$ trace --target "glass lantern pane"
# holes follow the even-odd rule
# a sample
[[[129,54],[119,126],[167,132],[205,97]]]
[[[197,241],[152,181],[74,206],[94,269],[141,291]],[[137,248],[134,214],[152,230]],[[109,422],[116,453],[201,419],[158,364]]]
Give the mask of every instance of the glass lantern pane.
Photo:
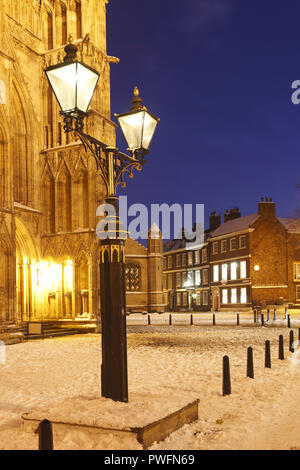
[[[128,145],[129,150],[133,150],[138,149],[142,147],[142,135],[145,112],[141,111],[136,113],[123,116],[119,116],[118,120],[123,133]]]
[[[77,76],[76,69],[76,63],[72,63],[52,70],[45,71],[58,101],[62,111],[66,111],[75,109],[76,103],[76,80]]]
[[[96,86],[98,81],[99,75],[91,70],[78,63],[77,76],[77,106],[80,111],[86,112],[93,95]]]
[[[145,150],[148,150],[155,131],[156,127],[158,123],[156,119],[155,119],[147,112],[145,112],[144,124],[143,137],[143,145],[142,145]]]

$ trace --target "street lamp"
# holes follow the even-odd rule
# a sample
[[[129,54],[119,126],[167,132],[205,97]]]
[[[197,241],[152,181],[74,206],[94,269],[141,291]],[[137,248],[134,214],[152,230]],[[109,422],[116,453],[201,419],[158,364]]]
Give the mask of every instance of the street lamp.
[[[126,173],[132,178],[134,169],[141,170],[146,162],[145,155],[149,153],[149,147],[159,121],[143,105],[137,88],[135,87],[131,110],[127,113],[116,115],[127,144],[130,155],[120,152],[117,148],[111,147],[83,132],[84,124],[84,118],[88,116],[88,108],[99,79],[99,73],[95,70],[76,59],[78,48],[73,44],[68,44],[65,48],[66,55],[62,63],[49,67],[45,70],[46,76],[60,106],[60,112],[64,120],[64,131],[80,139],[86,152],[93,156],[96,161],[98,171],[103,180],[106,190],[105,203],[114,205],[117,214],[118,207],[117,186],[126,187],[124,177]],[[102,353],[101,382],[102,396],[117,401],[128,402],[126,319],[125,282],[125,241],[128,233],[123,229],[118,214],[114,218],[116,230],[112,233],[103,231],[97,235],[101,238],[100,252],[101,317],[102,321]]]

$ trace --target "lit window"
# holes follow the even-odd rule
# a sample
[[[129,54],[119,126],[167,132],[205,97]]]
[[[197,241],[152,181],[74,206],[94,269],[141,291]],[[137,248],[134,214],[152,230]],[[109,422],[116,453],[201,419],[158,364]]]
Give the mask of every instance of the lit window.
[[[203,305],[208,305],[208,291],[203,291]]]
[[[168,289],[172,289],[173,287],[173,278],[172,274],[168,274]]]
[[[163,257],[163,269],[166,269],[166,259],[167,258]]]
[[[240,293],[240,303],[244,304],[247,303],[247,288],[241,288]]]
[[[182,274],[182,285],[184,288],[187,280],[187,274],[188,273],[184,272]]]
[[[176,302],[177,306],[181,306],[181,293],[177,293],[176,300]]]
[[[238,239],[234,238],[230,240],[230,250],[236,250],[237,248],[237,240]]]
[[[181,273],[179,272],[180,273],[176,273],[176,287],[181,287]]]
[[[208,262],[207,261],[207,248],[206,248],[202,250],[202,263]]]
[[[213,280],[214,282],[218,282],[219,280],[219,267],[218,265],[214,265],[213,270]]]
[[[196,270],[198,271],[195,271],[195,285],[199,286],[201,283],[201,281],[200,270]]]
[[[231,264],[231,280],[236,280],[237,278],[237,264],[238,263],[234,262],[232,263]]]
[[[222,264],[222,281],[227,281],[228,277],[228,265],[226,264]]]
[[[241,279],[245,279],[247,276],[247,274],[246,261],[242,261],[240,264],[240,277]]]
[[[240,248],[245,248],[246,246],[246,236],[242,236],[239,238]]]
[[[180,267],[181,265],[181,255],[179,254],[177,255],[176,256],[176,267]]]
[[[173,264],[172,260],[172,256],[169,256],[168,259],[168,268],[172,268]]]
[[[188,264],[191,265],[193,264],[193,252],[188,252]]]
[[[228,251],[228,242],[227,240],[223,240],[221,243],[221,251],[224,252]]]
[[[228,304],[228,291],[227,289],[223,289],[222,292],[222,303],[224,304]]]
[[[194,285],[194,275],[193,271],[188,271],[187,276],[187,287],[190,287]]]
[[[295,266],[295,280],[300,280],[300,263],[296,263]]]
[[[232,304],[236,304],[237,302],[237,289],[235,288],[233,289],[231,289],[231,302]]]
[[[195,264],[199,264],[200,262],[200,253],[199,251],[195,251]]]
[[[201,303],[201,292],[199,291],[197,291],[195,295],[196,295],[195,299],[195,303],[196,305],[200,305]]]
[[[183,306],[187,306],[187,292],[183,292],[182,298],[182,302]]]
[[[218,242],[214,242],[216,243],[213,243],[213,254],[217,254],[218,252]]]
[[[132,264],[126,266],[126,291],[133,292],[140,291],[141,289],[141,269],[139,265]]]
[[[296,299],[299,300],[300,300],[300,285],[296,286]]]
[[[182,266],[186,265],[186,253],[183,253],[182,256]]]

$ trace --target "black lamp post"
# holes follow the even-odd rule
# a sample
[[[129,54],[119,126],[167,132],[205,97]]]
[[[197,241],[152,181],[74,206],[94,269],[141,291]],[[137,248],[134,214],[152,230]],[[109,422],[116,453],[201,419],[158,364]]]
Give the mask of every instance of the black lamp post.
[[[134,169],[141,170],[146,162],[145,156],[149,151],[149,147],[159,121],[143,105],[137,88],[135,87],[131,110],[127,113],[116,115],[128,146],[129,155],[119,152],[117,148],[111,147],[83,132],[84,118],[88,115],[87,111],[99,78],[99,73],[76,59],[77,47],[73,44],[68,44],[65,48],[66,55],[62,63],[49,67],[45,71],[49,82],[59,104],[64,121],[64,129],[66,133],[72,132],[83,144],[86,151],[95,158],[98,171],[104,182],[106,190],[105,203],[113,205],[117,215],[118,205],[117,188],[119,184],[125,188],[124,177],[126,173],[132,178]],[[125,277],[125,241],[128,233],[122,228],[118,215],[112,218],[116,228],[113,233],[106,231],[97,234],[101,238],[100,259],[101,304],[102,330],[102,357],[101,380],[102,396],[118,401],[128,402],[126,320]]]

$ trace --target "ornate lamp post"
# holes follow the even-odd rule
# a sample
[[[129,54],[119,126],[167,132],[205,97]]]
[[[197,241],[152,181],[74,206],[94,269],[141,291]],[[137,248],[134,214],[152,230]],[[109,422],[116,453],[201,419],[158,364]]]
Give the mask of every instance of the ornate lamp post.
[[[120,152],[117,148],[111,147],[83,132],[84,124],[84,118],[88,116],[88,108],[99,79],[99,73],[76,59],[77,47],[73,44],[68,44],[65,48],[66,55],[62,63],[49,67],[45,71],[49,82],[59,104],[64,121],[64,132],[72,134],[80,139],[84,146],[86,152],[96,158],[97,170],[102,178],[106,189],[105,203],[113,205],[117,212],[118,205],[117,188],[120,184],[125,187],[124,177],[126,173],[132,178],[134,169],[141,170],[146,162],[145,155],[149,153],[149,147],[159,121],[143,105],[137,88],[135,88],[131,111],[116,116],[127,143],[130,155]],[[107,231],[97,234],[101,239],[100,266],[101,298],[102,332],[102,357],[101,380],[102,396],[118,401],[128,402],[126,320],[125,281],[125,241],[127,233],[122,227],[117,214],[113,219],[116,229],[112,232]]]

